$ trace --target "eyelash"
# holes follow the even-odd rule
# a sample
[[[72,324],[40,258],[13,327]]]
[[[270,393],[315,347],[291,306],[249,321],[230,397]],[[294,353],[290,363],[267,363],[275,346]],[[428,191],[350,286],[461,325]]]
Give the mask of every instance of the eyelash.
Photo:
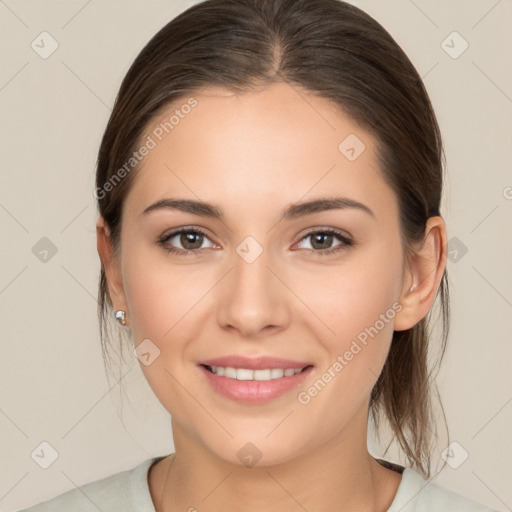
[[[207,249],[185,250],[177,249],[171,246],[167,245],[168,241],[178,235],[188,233],[199,234],[209,239],[208,235],[200,229],[194,228],[181,228],[161,237],[157,242],[166,252],[177,255],[188,256],[197,256],[203,253]],[[311,231],[304,235],[299,241],[300,242],[306,238],[315,234],[331,234],[336,236],[341,243],[333,248],[324,250],[304,249],[320,257],[325,256],[348,248],[354,246],[354,241],[344,235],[340,231],[330,228]]]

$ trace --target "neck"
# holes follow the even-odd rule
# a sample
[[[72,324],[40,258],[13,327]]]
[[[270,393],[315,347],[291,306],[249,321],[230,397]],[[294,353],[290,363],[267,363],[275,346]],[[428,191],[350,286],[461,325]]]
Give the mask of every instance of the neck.
[[[161,465],[150,477],[150,487],[157,512],[191,511],[198,510],[213,512],[235,509],[250,512],[296,511],[301,510],[356,510],[360,512],[384,512],[389,508],[399,486],[401,475],[380,465],[367,451],[366,429],[355,434],[344,432],[327,442],[292,460],[276,465],[247,467],[230,463],[208,450],[178,424],[173,421],[172,426],[176,449],[174,454],[160,461]]]

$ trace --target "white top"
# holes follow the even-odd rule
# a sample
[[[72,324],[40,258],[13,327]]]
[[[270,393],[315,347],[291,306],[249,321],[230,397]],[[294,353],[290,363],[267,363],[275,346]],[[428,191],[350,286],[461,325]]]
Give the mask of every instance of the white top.
[[[151,465],[165,456],[148,459],[131,469],[120,472],[99,480],[85,484],[78,488],[72,489],[54,498],[18,512],[99,512],[155,512],[149,489],[147,475]],[[422,476],[413,470],[405,467],[402,472],[402,479],[394,499],[387,512],[497,512],[442,487],[435,483],[424,480]]]

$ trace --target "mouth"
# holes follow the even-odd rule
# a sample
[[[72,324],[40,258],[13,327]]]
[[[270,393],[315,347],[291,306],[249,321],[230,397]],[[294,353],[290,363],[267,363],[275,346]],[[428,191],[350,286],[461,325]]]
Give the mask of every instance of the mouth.
[[[260,369],[238,368],[201,364],[207,371],[220,377],[242,381],[269,381],[283,378],[287,378],[299,374],[312,367],[312,365],[307,365],[302,367],[292,368],[266,368]]]
[[[256,369],[230,366],[223,366],[203,363],[198,365],[198,368],[204,376],[206,382],[213,391],[218,395],[236,402],[250,405],[263,404],[282,396],[290,396],[290,392],[300,387],[312,372],[314,367],[311,363],[301,366],[282,368],[270,368],[260,367]]]

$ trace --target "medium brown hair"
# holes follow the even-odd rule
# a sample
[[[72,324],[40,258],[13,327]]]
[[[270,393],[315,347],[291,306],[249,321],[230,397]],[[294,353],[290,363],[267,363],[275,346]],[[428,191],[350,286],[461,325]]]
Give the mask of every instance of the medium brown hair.
[[[444,155],[441,135],[430,100],[420,77],[405,53],[381,25],[360,9],[339,0],[207,0],[191,7],[166,24],[144,47],[124,77],[99,149],[96,182],[99,212],[109,227],[114,251],[119,251],[122,208],[138,167],[106,190],[105,184],[111,181],[137,148],[148,125],[168,105],[212,85],[239,92],[251,91],[260,86],[282,81],[334,102],[353,120],[374,135],[377,143],[380,172],[395,194],[398,202],[401,239],[406,264],[413,254],[412,244],[424,240],[427,218],[439,215],[442,192]],[[410,465],[430,477],[431,444],[436,425],[431,405],[431,392],[436,388],[428,360],[431,319],[430,312],[410,330],[394,332],[387,360],[371,394],[370,408],[376,427],[385,418]],[[112,305],[102,265],[99,287],[99,318],[103,354],[108,354],[112,331]],[[437,342],[441,362],[447,341],[449,325],[448,278],[445,270],[435,298],[441,298],[442,330]],[[123,336],[118,332],[122,355]]]

